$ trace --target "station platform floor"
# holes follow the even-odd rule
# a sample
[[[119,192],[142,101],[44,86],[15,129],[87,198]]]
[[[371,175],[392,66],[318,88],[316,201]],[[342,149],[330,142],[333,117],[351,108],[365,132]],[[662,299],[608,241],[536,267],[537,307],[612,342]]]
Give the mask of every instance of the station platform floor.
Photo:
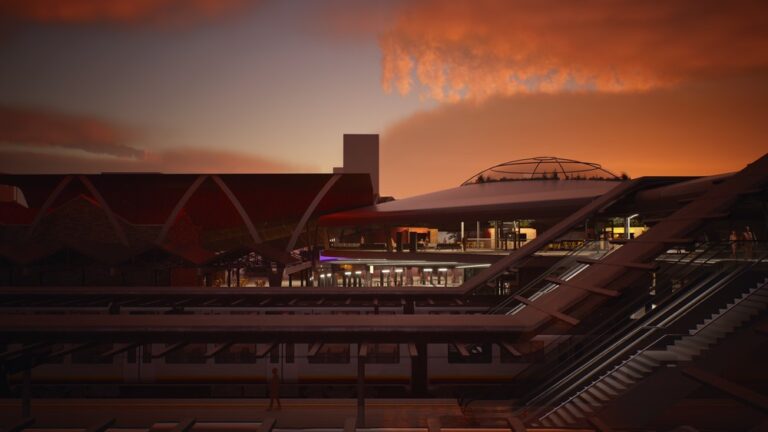
[[[32,401],[32,415],[36,422],[23,430],[27,432],[41,432],[87,430],[89,426],[113,417],[116,423],[105,431],[172,431],[181,420],[194,418],[196,422],[191,431],[257,431],[266,419],[275,418],[273,431],[289,430],[336,431],[342,432],[348,419],[356,417],[356,399],[283,399],[281,410],[268,410],[269,399],[37,399]],[[482,431],[509,431],[510,427],[502,418],[487,420],[481,425],[471,418],[472,414],[464,414],[455,399],[373,399],[366,402],[366,422],[364,427],[357,426],[358,430],[411,432],[428,432],[428,419],[435,419],[442,430],[457,432]],[[20,419],[21,405],[19,399],[0,399],[0,425],[10,425]],[[493,403],[483,405],[481,410],[503,414],[501,408]]]

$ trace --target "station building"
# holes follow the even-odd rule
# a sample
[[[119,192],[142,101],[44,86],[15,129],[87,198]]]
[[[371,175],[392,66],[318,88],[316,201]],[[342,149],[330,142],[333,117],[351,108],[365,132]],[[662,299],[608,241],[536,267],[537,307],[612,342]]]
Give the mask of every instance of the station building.
[[[356,398],[358,426],[364,425],[366,401],[372,398],[455,398],[473,427],[504,417],[513,428],[603,430],[614,428],[660,430],[681,426],[737,431],[765,427],[768,279],[766,238],[768,221],[768,154],[736,172],[704,177],[673,176],[630,178],[595,163],[547,156],[505,162],[477,173],[453,188],[401,199],[380,195],[377,135],[344,135],[344,166],[319,174],[189,174],[121,173],[50,175],[0,175],[0,359],[4,376],[3,397],[19,401],[23,415],[30,415],[36,398],[194,397],[207,399],[264,397],[272,369],[279,369],[285,398]]]

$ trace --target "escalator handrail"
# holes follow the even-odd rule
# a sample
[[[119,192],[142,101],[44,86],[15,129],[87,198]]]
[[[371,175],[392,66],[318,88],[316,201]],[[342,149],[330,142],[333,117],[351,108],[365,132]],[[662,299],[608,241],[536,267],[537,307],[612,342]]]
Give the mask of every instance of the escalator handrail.
[[[648,334],[666,329],[678,319],[700,305],[721,289],[726,287],[749,269],[760,263],[768,258],[768,252],[755,261],[744,265],[735,272],[730,273],[727,278],[718,282],[715,286],[709,288],[703,293],[697,296],[695,303],[683,305],[685,313],[680,310],[673,312],[673,316],[665,319],[665,324],[650,328]],[[720,319],[732,309],[748,298],[752,296],[752,292],[750,294],[738,300],[724,311],[718,314],[714,319],[698,330],[692,333],[666,333],[658,337],[625,360],[612,368],[601,376],[609,375],[615,370],[640,355],[646,353],[668,339],[676,340],[677,338],[696,335]],[[625,352],[632,349],[631,345],[623,349],[603,363],[612,363]],[[575,398],[581,393],[577,392],[569,398],[539,418],[545,417],[551,412]],[[589,374],[579,381],[583,382],[589,377],[593,376],[604,368],[598,368],[595,373]],[[578,384],[572,384],[567,391],[560,392],[561,394],[569,391]],[[760,289],[768,283],[764,282],[760,287]],[[580,369],[587,365],[583,365]]]
[[[637,357],[647,353],[652,350],[656,350],[661,346],[673,343],[683,337],[695,336],[717,322],[725,316],[734,308],[751,297],[755,292],[768,286],[768,280],[764,280],[755,290],[742,298],[738,299],[735,303],[727,307],[724,311],[720,312],[708,323],[703,326],[699,329],[688,333],[666,333],[658,337],[643,348],[623,361],[607,372],[602,375],[598,380],[605,376],[609,375]],[[545,417],[562,406],[565,405],[578,396],[582,392],[578,392],[562,403],[542,416],[541,418]],[[664,329],[666,326],[652,328],[655,330]]]
[[[591,378],[601,373],[607,366],[593,368],[592,372],[584,373],[584,370],[597,363],[605,365],[614,363],[619,359],[625,356],[628,351],[634,350],[632,343],[623,346],[619,346],[629,341],[641,341],[656,333],[660,332],[664,328],[655,326],[641,326],[623,337],[618,341],[611,343],[611,347],[605,351],[603,356],[593,358],[572,372],[565,378],[560,381],[566,381],[575,377],[579,378],[564,390],[557,391],[560,395],[573,392],[585,381],[592,379],[592,382],[597,381]],[[730,283],[731,279],[724,281],[718,281],[717,285]],[[577,396],[580,392],[576,392],[575,394],[567,399],[565,403]],[[610,354],[609,359],[604,359],[605,356]],[[608,374],[615,368],[611,368]],[[637,333],[642,333],[638,337]],[[709,280],[704,283],[711,282]],[[553,386],[553,389],[557,387]],[[546,416],[548,413],[542,416]]]
[[[596,374],[605,367],[597,368],[591,373],[585,375],[584,370],[604,358],[612,352],[620,351],[620,353],[601,363],[612,363],[619,357],[623,356],[626,351],[632,349],[633,344],[631,342],[643,340],[653,333],[660,331],[657,327],[639,326],[632,325],[638,323],[629,323],[624,325],[626,334],[618,340],[602,340],[599,336],[596,345],[582,352],[580,358],[589,358],[588,362],[570,370],[557,375],[538,388],[544,387],[548,390],[527,401],[526,405],[540,405],[535,403],[553,392],[562,385],[577,378],[575,383],[569,385],[565,391],[558,391],[558,393],[569,393],[579,386],[579,383]],[[727,274],[730,270],[723,270],[700,283],[699,287],[708,284],[723,274]],[[699,288],[681,294],[693,295]],[[658,319],[659,315],[652,315],[651,321]],[[637,333],[644,333],[639,337]],[[664,308],[674,307],[672,305]],[[624,333],[623,330],[617,333]]]
[[[546,271],[520,289],[515,292],[518,294],[523,294],[532,288],[531,287],[541,282],[544,278],[552,273],[562,266],[562,265],[570,260],[574,256],[595,243],[594,241],[588,241],[569,252],[559,260]],[[488,313],[495,313],[510,303],[515,302],[511,295],[491,309],[490,308]]]
[[[550,383],[553,382],[562,382],[573,377],[576,372],[583,370],[585,364],[569,372],[565,370],[548,380],[545,384],[538,387],[537,390],[530,393],[538,395],[532,399],[528,399],[526,406],[548,394],[558,386]],[[630,335],[624,337],[619,341],[611,342],[602,338],[609,333],[617,326],[613,326],[596,338],[597,342],[591,347],[581,350],[580,356],[584,358],[596,353],[605,354],[609,352],[601,347],[610,345],[615,350],[618,344],[627,340]],[[685,295],[684,297],[675,299],[673,304],[665,306],[665,310],[676,306],[681,302],[693,295],[701,296],[707,293],[700,293],[702,284],[709,283],[718,277],[722,274],[728,274],[728,270],[724,269],[707,280],[697,283],[699,287],[680,293]],[[730,243],[714,242],[705,249],[705,251],[716,249]],[[638,331],[630,329],[635,326],[636,322],[623,325],[625,328],[620,333],[630,330],[634,334]],[[698,269],[705,265],[711,260],[717,258],[717,254],[709,257],[706,261],[698,263]],[[731,272],[728,278],[729,281],[739,276],[743,271]],[[662,315],[654,314],[649,321],[655,321],[663,317],[663,312]],[[546,388],[550,390],[540,393],[542,388]],[[757,263],[751,263],[746,266],[750,267]],[[594,358],[588,363],[593,364],[595,359]],[[644,339],[647,335],[640,338],[639,340]],[[695,303],[696,306],[701,303]],[[633,307],[631,303],[629,307]]]
[[[599,243],[599,241],[588,241],[579,247],[571,251],[540,275],[520,289],[515,291],[515,295],[520,295],[524,296],[537,285],[542,282],[545,278],[561,268],[566,264],[571,264],[570,262],[575,255],[582,252],[589,247]],[[494,314],[505,308],[511,304],[517,302],[511,295],[491,308],[485,313],[490,314]],[[619,248],[608,250],[609,253]]]
[[[585,242],[585,245],[573,251],[541,275],[516,292],[517,295],[531,299],[537,293],[547,289],[548,285],[538,288],[531,296],[527,295],[532,289],[540,283],[548,276],[562,268],[565,261],[570,259],[575,254],[582,251],[587,245]],[[695,248],[691,251],[681,256],[674,264],[676,264],[683,260],[691,254],[697,254],[694,258],[687,260],[682,269],[677,269],[677,271],[684,271],[690,265],[713,248],[723,244],[720,242],[705,243],[708,247],[700,252]],[[494,314],[514,303],[521,303],[512,296],[490,309],[487,313]],[[671,266],[656,273],[657,281],[659,277],[667,276],[666,272],[674,266]],[[613,248],[606,251],[602,258],[604,258],[619,248]],[[575,269],[565,270],[564,274],[571,273]],[[595,244],[601,243],[598,241],[592,241],[588,243]],[[516,308],[510,307],[510,312]],[[598,251],[603,251],[601,247]],[[696,271],[694,267],[691,271]]]
[[[617,333],[621,333],[628,331],[638,323],[636,320],[631,322],[618,322],[603,331],[593,331],[584,335],[590,337],[597,342],[592,346],[583,348],[581,356],[586,356],[598,352],[604,352],[603,346],[608,345],[610,342],[604,338],[607,335],[615,333],[618,326],[625,327]],[[626,315],[635,310],[642,305],[646,303],[647,298],[639,298],[615,313],[614,315]],[[556,380],[560,380],[563,375],[569,371],[560,369],[561,371],[532,393],[537,394],[541,388],[553,388],[549,383]],[[657,314],[649,316],[649,320],[655,320],[659,318]],[[710,245],[707,249],[708,250],[718,245]],[[614,322],[612,319],[607,322]],[[686,294],[685,292],[680,294]]]

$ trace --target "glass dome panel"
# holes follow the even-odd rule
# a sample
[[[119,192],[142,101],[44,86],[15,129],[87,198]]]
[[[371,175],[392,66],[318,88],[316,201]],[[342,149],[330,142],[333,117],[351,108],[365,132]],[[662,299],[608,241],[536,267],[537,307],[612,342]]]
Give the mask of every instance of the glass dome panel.
[[[534,180],[592,180],[619,181],[624,179],[603,168],[600,164],[553,157],[537,157],[506,162],[484,170],[465,181],[462,185],[490,182],[503,181]]]

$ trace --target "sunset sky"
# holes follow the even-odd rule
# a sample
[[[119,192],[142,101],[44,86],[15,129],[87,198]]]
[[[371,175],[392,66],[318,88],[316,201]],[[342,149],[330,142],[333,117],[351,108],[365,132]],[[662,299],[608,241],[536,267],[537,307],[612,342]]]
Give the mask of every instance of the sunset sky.
[[[381,133],[382,194],[403,197],[457,185],[482,169],[503,161],[536,156],[557,156],[601,163],[608,169],[635,177],[646,175],[701,175],[737,170],[768,151],[768,1],[652,1],[458,0],[449,1],[151,0],[0,0],[0,172],[90,172],[115,171],[208,172],[327,172],[341,164],[343,133]]]

